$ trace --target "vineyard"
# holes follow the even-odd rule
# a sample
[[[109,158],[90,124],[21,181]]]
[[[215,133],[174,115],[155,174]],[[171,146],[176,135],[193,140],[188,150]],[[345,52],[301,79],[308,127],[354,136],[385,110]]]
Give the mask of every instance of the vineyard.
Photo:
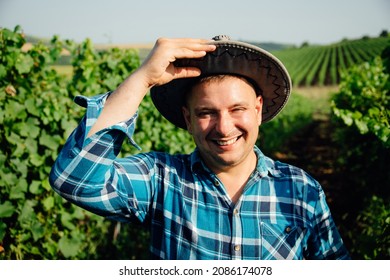
[[[343,40],[342,42],[324,46],[304,46],[300,48],[291,48],[274,52],[272,53],[283,62],[291,75],[293,85],[298,86],[311,86],[316,85],[320,86],[329,85],[337,85],[340,81],[340,74],[353,65],[372,60],[376,56],[380,55],[384,48],[390,44],[390,39],[386,37],[375,38],[354,40]]]
[[[289,72],[294,86],[296,87],[307,86],[326,86],[339,84],[342,72],[354,65],[371,60],[375,57],[380,55],[384,48],[390,44],[390,38],[386,36],[374,38],[365,38],[354,40],[344,40],[340,42],[329,45],[305,45],[299,48],[292,45],[264,44],[253,42],[250,43],[263,47],[281,60]],[[59,57],[55,64],[58,70],[70,75],[70,67],[71,56],[68,54]],[[141,62],[145,58],[150,50],[150,46],[141,46],[133,45],[138,51]],[[108,46],[104,45],[97,45],[95,49],[99,52],[107,50]],[[131,45],[124,45],[119,47],[123,49],[128,49],[132,47]],[[37,42],[37,39],[32,40]]]
[[[48,182],[48,175],[60,149],[85,112],[73,103],[74,96],[81,94],[91,96],[112,90],[138,67],[142,58],[136,50],[115,48],[97,51],[92,42],[87,39],[81,43],[62,41],[57,37],[46,43],[35,42],[27,51],[25,36],[19,26],[14,30],[0,29],[0,259],[148,259],[148,231],[138,225],[119,224],[90,213],[69,203],[54,193]],[[271,51],[285,63],[292,77],[295,86],[318,85],[335,85],[338,92],[312,98],[294,91],[286,107],[276,119],[261,126],[258,145],[265,153],[298,165],[318,177],[326,192],[342,236],[354,259],[390,259],[389,161],[390,157],[390,50],[389,36],[384,37],[346,41],[327,46],[307,46]],[[194,148],[194,144],[189,134],[166,121],[153,106],[148,94],[140,107],[134,139],[144,151],[152,150],[173,153],[190,153]],[[138,151],[125,143],[120,156],[125,156]],[[57,71],[63,66],[66,71]]]

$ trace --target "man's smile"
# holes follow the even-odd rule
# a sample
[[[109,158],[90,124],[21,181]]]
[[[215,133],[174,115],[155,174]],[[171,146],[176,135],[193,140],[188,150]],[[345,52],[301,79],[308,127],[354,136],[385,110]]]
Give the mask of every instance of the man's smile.
[[[211,139],[211,141],[212,141],[219,146],[227,146],[232,145],[238,141],[242,136],[243,135],[238,135],[240,136],[236,136],[232,138],[226,139]]]

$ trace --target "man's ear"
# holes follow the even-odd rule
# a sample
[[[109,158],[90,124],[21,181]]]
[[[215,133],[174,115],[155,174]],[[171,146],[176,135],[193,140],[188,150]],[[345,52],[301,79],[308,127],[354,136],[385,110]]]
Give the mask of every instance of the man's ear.
[[[192,134],[191,121],[190,114],[190,110],[185,106],[182,107],[182,112],[184,119],[186,123],[187,129],[190,134]]]
[[[260,95],[256,97],[256,103],[255,107],[257,112],[258,125],[260,125],[262,122],[262,115],[263,103],[263,99],[261,95]]]

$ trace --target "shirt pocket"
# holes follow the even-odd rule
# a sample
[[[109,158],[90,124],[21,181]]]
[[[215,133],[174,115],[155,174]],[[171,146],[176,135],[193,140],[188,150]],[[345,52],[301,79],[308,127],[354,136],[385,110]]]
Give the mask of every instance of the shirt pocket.
[[[284,223],[273,224],[265,222],[261,222],[262,240],[262,259],[287,259],[285,260],[303,259],[303,248],[304,246],[303,241],[305,236],[306,230],[301,224],[294,224],[286,222]]]

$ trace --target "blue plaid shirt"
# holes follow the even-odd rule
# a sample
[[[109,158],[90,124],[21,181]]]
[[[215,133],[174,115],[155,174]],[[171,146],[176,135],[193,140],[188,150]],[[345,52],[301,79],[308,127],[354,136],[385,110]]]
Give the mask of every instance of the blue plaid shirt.
[[[204,165],[197,150],[189,155],[172,155],[154,152],[142,153],[124,158],[117,158],[123,141],[127,136],[135,146],[133,139],[136,115],[128,121],[115,125],[87,138],[88,131],[96,120],[104,105],[107,95],[90,98],[81,97],[75,98],[78,104],[88,108],[83,120],[68,139],[53,167],[50,176],[51,185],[61,196],[81,207],[100,215],[123,222],[143,222],[150,228],[151,236],[150,250],[153,258],[164,259],[310,259],[349,259],[348,254],[332,218],[321,186],[311,177],[300,169],[268,158],[256,147],[254,149],[258,158],[257,168],[250,177],[237,204],[232,202],[218,177]]]

